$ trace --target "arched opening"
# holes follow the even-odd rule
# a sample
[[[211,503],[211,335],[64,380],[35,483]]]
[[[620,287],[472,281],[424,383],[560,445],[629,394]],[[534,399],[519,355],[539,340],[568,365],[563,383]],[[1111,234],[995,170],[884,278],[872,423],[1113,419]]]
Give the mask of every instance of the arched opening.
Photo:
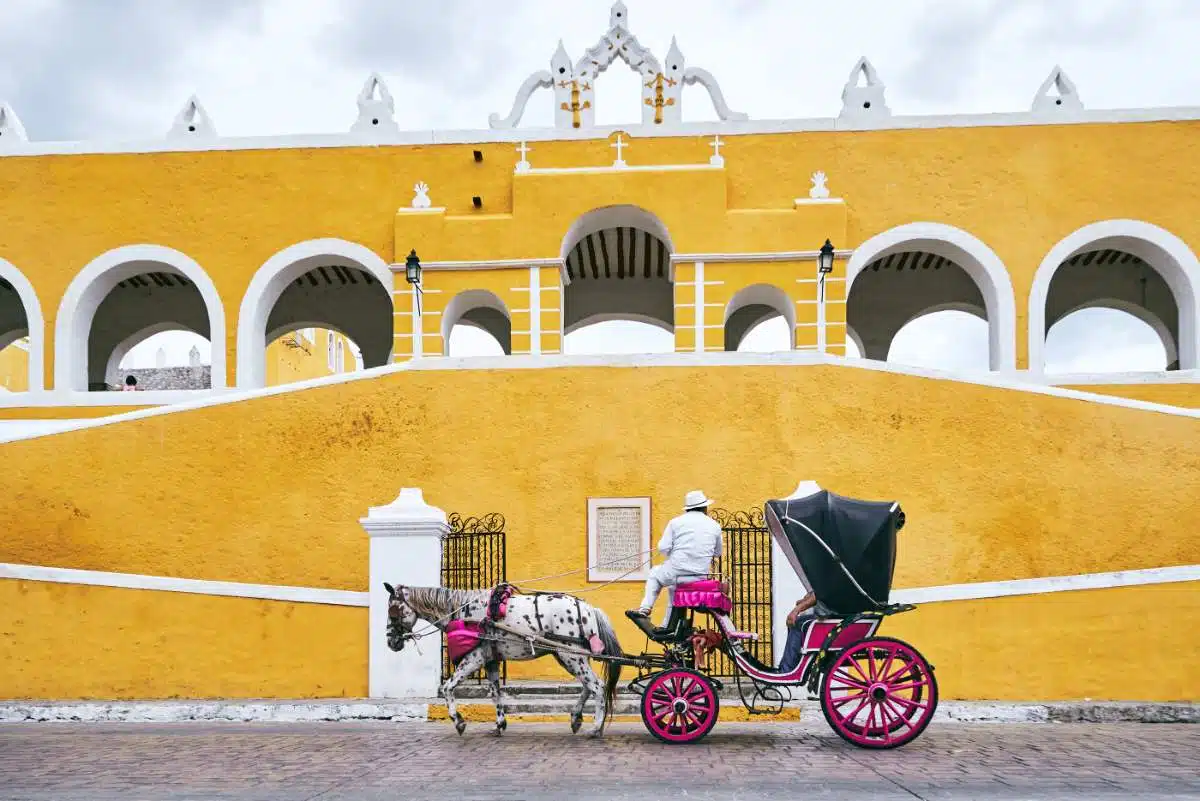
[[[256,272],[242,302],[238,327],[238,386],[261,387],[267,382],[267,344],[286,333],[307,327],[339,332],[358,346],[364,367],[378,367],[390,362],[393,344],[393,277],[388,264],[376,254],[363,246],[337,239],[322,239],[297,244],[275,254]]]
[[[208,339],[197,333],[182,329],[173,323],[159,323],[133,333],[113,347],[104,370],[104,382],[108,390],[122,389],[128,377],[134,376],[138,390],[192,390],[209,388],[211,384],[211,344]]]
[[[271,386],[361,370],[364,365],[361,350],[355,342],[343,332],[320,327],[313,322],[299,325],[291,324],[269,332],[266,353],[265,385]]]
[[[862,342],[857,333],[854,329],[848,326],[846,330],[845,352],[846,358],[863,358],[863,352],[864,350]]]
[[[1051,374],[1114,373],[1167,370],[1169,365],[1178,365],[1178,356],[1174,336],[1165,323],[1144,309],[1125,305],[1110,300],[1071,312],[1059,318],[1047,333],[1045,347],[1045,373]]]
[[[886,361],[912,366],[953,371],[986,371],[989,367],[989,349],[988,324],[981,309],[976,308],[951,309],[933,309],[905,323],[892,339]]]
[[[765,284],[755,284],[739,290],[727,304],[724,317],[724,347],[726,351],[755,351],[760,352],[789,350],[793,348],[796,319],[794,302],[785,292],[777,287]]]
[[[1133,220],[1115,220],[1088,225],[1060,241],[1043,261],[1034,280],[1030,298],[1030,370],[1048,370],[1047,346],[1050,329],[1083,310],[1109,309],[1108,316],[1092,311],[1087,320],[1123,320],[1127,332],[1129,314],[1156,332],[1167,358],[1166,370],[1191,369],[1198,367],[1197,286],[1200,281],[1200,263],[1181,240],[1159,227]],[[1119,361],[1125,371],[1160,369],[1157,349],[1134,348],[1119,355],[1112,348],[1134,343],[1105,341],[1118,329],[1109,324],[1092,331],[1068,326],[1063,330],[1080,338],[1072,345],[1062,345],[1068,352],[1056,358],[1056,372],[1067,363],[1104,368],[1095,372],[1110,372]],[[1146,358],[1137,366],[1127,359],[1138,352]]]
[[[908,323],[936,312],[955,311],[976,315],[986,322],[988,347],[986,364],[991,370],[1015,369],[1015,308],[1010,277],[997,256],[984,243],[955,227],[932,223],[912,223],[879,234],[856,249],[847,266],[848,297],[847,304],[848,327],[853,330],[865,359],[888,360],[894,338]],[[939,324],[946,320],[961,318],[939,316]]]
[[[28,279],[9,262],[0,258],[0,391],[15,392],[44,390],[44,358],[43,354],[44,324],[40,303]]]
[[[672,245],[665,227],[653,214],[634,206],[618,205],[594,210],[579,218],[564,238],[561,254],[563,261],[563,351],[567,353],[659,352],[665,338],[650,329],[657,328],[671,335],[670,351],[674,351],[674,290],[670,260]],[[575,334],[598,324],[610,324],[586,336]],[[618,338],[610,342],[605,332]]]
[[[443,312],[441,330],[444,356],[510,355],[512,351],[512,329],[509,311],[501,299],[493,293],[485,290],[466,290],[452,298]]]
[[[56,322],[56,386],[61,389],[103,391],[111,389],[107,379],[112,355],[121,348],[127,350],[148,336],[168,330],[188,331],[210,342],[224,343],[224,310],[214,285],[198,264],[180,252],[159,246],[139,245],[114,249],[92,261],[75,277],[64,295]],[[225,386],[224,347],[213,348],[209,381],[203,388]]]

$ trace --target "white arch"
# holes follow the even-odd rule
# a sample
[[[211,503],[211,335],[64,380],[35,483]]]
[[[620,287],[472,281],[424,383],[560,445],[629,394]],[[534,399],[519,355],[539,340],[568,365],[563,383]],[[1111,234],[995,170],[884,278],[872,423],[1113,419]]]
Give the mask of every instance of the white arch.
[[[491,291],[478,289],[464,291],[454,296],[447,305],[442,314],[441,330],[444,356],[449,356],[449,344],[451,332],[455,325],[463,323],[462,317],[474,309],[483,308],[489,308],[498,311],[508,319],[511,327],[511,316],[509,310],[501,299]],[[487,330],[468,322],[466,323]],[[503,347],[503,342],[498,343]]]
[[[911,316],[897,329],[897,333],[911,323],[919,319],[935,314],[948,311],[955,311],[965,313],[987,321],[987,314],[986,309],[981,308],[975,304],[962,302],[949,302],[942,304],[937,304],[921,311]]]
[[[760,305],[772,308],[784,318],[788,326],[789,350],[794,349],[796,324],[795,302],[782,289],[770,284],[760,283],[745,287],[737,291],[726,305],[723,321],[723,325],[727,325],[732,315],[742,308],[755,305]],[[743,338],[758,325],[765,322],[765,318],[744,332]]]
[[[209,321],[209,339],[212,344],[211,387],[217,389],[226,387],[225,317],[223,304],[214,284],[197,262],[179,251],[159,245],[139,244],[115,248],[94,259],[77,274],[68,287],[60,303],[55,326],[55,389],[60,391],[87,390],[87,359],[88,341],[95,313],[100,304],[118,283],[141,273],[162,268],[183,275],[197,288],[205,304]]]
[[[1048,253],[1037,270],[1030,292],[1028,311],[1028,337],[1029,371],[1044,374],[1045,360],[1045,311],[1052,279],[1063,262],[1082,252],[1098,249],[1116,249],[1138,257],[1158,272],[1170,288],[1178,308],[1178,356],[1180,370],[1197,368],[1200,351],[1200,262],[1188,246],[1178,237],[1162,228],[1147,222],[1128,219],[1113,219],[1086,225],[1060,240]]]
[[[565,329],[563,333],[564,337],[569,334],[592,325],[604,322],[630,322],[646,324],[659,328],[669,333],[674,333],[674,326],[667,323],[655,317],[633,313],[599,313],[580,320]]]
[[[865,351],[861,338],[853,328],[848,325],[846,327],[846,338],[851,341],[855,345],[860,358],[866,358]]]
[[[674,252],[674,247],[667,228],[657,216],[641,207],[629,204],[620,204],[598,208],[585,213],[576,219],[563,238],[560,249],[560,258],[562,262],[560,269],[563,285],[571,283],[567,273],[566,260],[572,248],[588,235],[611,228],[630,227],[649,232],[661,240],[666,246],[669,254]],[[669,277],[673,281],[673,263]]]
[[[1123,300],[1111,298],[1104,298],[1088,302],[1072,308],[1060,317],[1047,331],[1047,340],[1050,330],[1077,312],[1094,308],[1110,309],[1128,314],[1149,326],[1159,338],[1164,350],[1168,366],[1177,360],[1179,356],[1175,339],[1165,322],[1156,314],[1138,304]]]
[[[294,244],[274,254],[256,271],[241,302],[237,334],[237,386],[247,388],[265,386],[266,324],[272,309],[290,282],[314,267],[327,265],[336,260],[343,262],[342,266],[356,267],[367,271],[379,281],[394,308],[393,275],[387,262],[366,246],[336,238],[323,238]],[[331,328],[324,322],[320,327]]]
[[[116,345],[106,364],[105,374],[105,380],[108,381],[117,375],[121,361],[137,345],[154,335],[170,331],[183,331],[199,335],[200,334],[187,326],[174,322],[162,322],[148,326],[129,336]]]
[[[28,363],[28,387],[30,392],[39,392],[45,390],[45,323],[39,300],[33,286],[20,270],[11,263],[0,257],[0,276],[9,282],[14,288],[23,306],[27,324],[26,332],[29,338]]]
[[[940,223],[914,222],[892,228],[869,239],[855,249],[847,265],[846,288],[847,299],[856,276],[873,261],[891,254],[908,250],[918,250],[947,258],[967,272],[979,289],[985,301],[989,330],[989,361],[991,370],[1010,370],[1016,367],[1016,322],[1015,301],[1011,279],[1003,263],[991,248],[974,236],[956,227]]]

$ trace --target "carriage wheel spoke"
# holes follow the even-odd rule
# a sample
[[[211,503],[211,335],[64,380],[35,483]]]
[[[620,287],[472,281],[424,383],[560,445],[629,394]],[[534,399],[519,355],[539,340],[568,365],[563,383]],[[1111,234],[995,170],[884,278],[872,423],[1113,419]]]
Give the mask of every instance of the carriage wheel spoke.
[[[864,692],[853,695],[849,695],[834,699],[830,702],[836,707],[840,707],[850,702],[868,697],[866,693]]]
[[[865,690],[869,685],[865,682],[859,682],[848,675],[840,672],[836,672],[831,678],[831,681],[836,680],[852,687]]]
[[[894,699],[888,698],[883,702],[888,708],[889,712],[895,715],[894,720],[898,720],[910,729],[915,729],[916,727],[914,723],[902,711],[898,712],[890,707]]]
[[[878,680],[878,675],[876,671],[876,665],[874,651],[875,649],[868,647],[866,651],[869,678],[873,681]]]
[[[900,685],[895,685],[889,686],[889,692],[922,688],[928,686],[928,682],[925,678],[918,681]]]
[[[896,657],[898,648],[895,645],[888,650],[888,656],[886,661],[880,670],[880,681],[889,681],[889,670]]]

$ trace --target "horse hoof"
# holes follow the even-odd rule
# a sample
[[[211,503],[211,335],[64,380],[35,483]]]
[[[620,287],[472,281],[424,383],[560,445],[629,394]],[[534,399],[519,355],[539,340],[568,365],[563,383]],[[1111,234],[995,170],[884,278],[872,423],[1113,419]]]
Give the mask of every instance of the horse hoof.
[[[570,727],[573,734],[578,733],[581,727],[582,723],[582,716],[577,718],[573,718],[571,721]]]
[[[466,726],[466,722],[464,718],[460,715],[455,717],[455,726],[457,733],[461,736],[465,730]]]

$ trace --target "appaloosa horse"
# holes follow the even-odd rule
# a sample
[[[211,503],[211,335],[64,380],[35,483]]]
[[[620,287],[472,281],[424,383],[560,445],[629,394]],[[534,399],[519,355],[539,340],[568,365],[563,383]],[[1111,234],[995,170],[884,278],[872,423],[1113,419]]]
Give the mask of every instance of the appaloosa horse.
[[[448,644],[455,670],[442,686],[449,714],[461,736],[467,723],[458,711],[453,691],[466,676],[485,667],[491,695],[496,707],[496,735],[501,735],[507,725],[499,684],[499,666],[502,661],[527,661],[550,655],[582,684],[582,690],[571,717],[571,731],[577,733],[582,723],[584,704],[595,695],[594,727],[589,736],[600,737],[613,708],[621,664],[606,660],[604,686],[590,665],[590,655],[618,657],[624,655],[608,618],[601,610],[573,596],[557,593],[511,594],[514,589],[505,585],[485,590],[456,590],[443,588],[394,586],[384,583],[389,595],[387,629],[388,648],[399,653],[407,642],[437,631],[448,632]],[[419,619],[436,628],[414,634],[413,628]]]

